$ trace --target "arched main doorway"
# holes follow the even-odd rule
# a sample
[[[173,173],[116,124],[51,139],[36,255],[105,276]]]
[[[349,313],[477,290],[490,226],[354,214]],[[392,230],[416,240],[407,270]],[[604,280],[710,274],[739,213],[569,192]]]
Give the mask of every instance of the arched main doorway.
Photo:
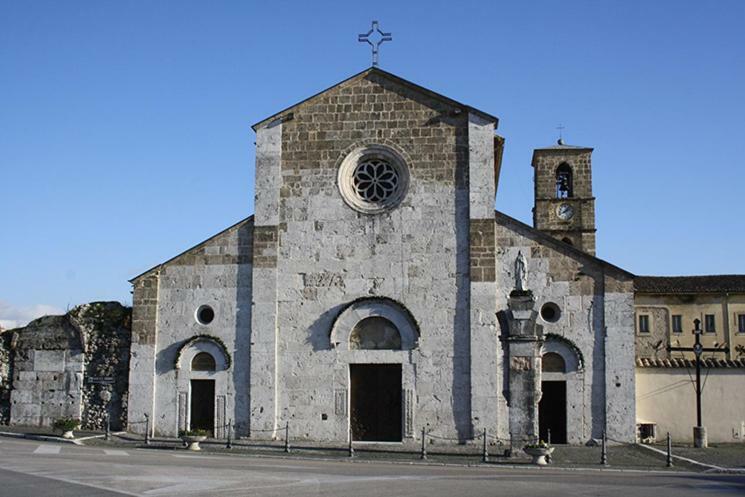
[[[402,441],[402,400],[401,387],[402,381],[400,364],[350,364],[350,423],[353,440],[368,441]],[[349,340],[350,349],[365,350],[401,350],[401,337],[397,327],[389,320],[380,316],[372,316],[360,320],[352,330]]]
[[[405,389],[404,384],[411,381],[413,374],[410,355],[406,351],[416,348],[419,336],[413,318],[403,306],[389,299],[375,298],[353,302],[339,315],[330,333],[331,344],[338,352],[340,359],[348,364],[349,386],[349,434],[352,441],[402,441],[404,436],[412,436],[413,404],[413,391]]]

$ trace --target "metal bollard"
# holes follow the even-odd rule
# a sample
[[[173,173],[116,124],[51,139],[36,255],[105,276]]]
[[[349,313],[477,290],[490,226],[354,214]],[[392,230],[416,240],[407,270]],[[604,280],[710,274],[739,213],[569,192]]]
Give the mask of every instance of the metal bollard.
[[[290,452],[289,431],[289,421],[286,421],[285,432],[285,445],[284,449],[285,453],[289,453]]]
[[[422,427],[421,442],[421,450],[420,459],[422,460],[426,460],[427,458],[426,445],[426,428]]]
[[[353,458],[354,456],[354,449],[353,445],[352,434],[350,430],[349,439],[348,456],[349,458]]]
[[[227,436],[226,449],[232,449],[232,419],[228,421],[227,430]]]
[[[487,430],[488,429],[484,428],[483,435],[483,443],[482,458],[482,462],[484,463],[488,463],[489,461],[488,447],[487,436]]]
[[[144,414],[145,418],[146,429],[145,432],[145,443],[146,445],[150,445],[150,434],[149,415],[146,413]]]
[[[672,445],[670,433],[668,431],[667,436],[667,450],[666,463],[666,467],[672,467],[673,465],[672,450]]]
[[[549,427],[547,430],[547,439],[546,441],[549,446],[551,445],[551,431]]]
[[[111,440],[110,439],[110,415],[108,411],[106,413],[105,435],[104,439],[107,441]]]
[[[606,432],[604,431],[602,435],[601,450],[601,465],[607,466],[608,464],[607,447],[607,443]]]

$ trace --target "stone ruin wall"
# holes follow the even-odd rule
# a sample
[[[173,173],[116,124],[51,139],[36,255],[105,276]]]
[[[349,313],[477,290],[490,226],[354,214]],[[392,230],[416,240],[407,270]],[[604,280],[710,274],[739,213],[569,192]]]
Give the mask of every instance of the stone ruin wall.
[[[12,334],[4,331],[0,333],[0,424],[8,424],[10,417],[10,399],[12,371],[10,359],[10,350]]]
[[[80,418],[83,429],[103,429],[105,425],[105,406],[100,394],[103,389],[111,391],[110,412],[112,429],[119,429],[126,425],[131,309],[116,302],[96,302],[79,306],[62,316],[46,316],[33,321],[25,327],[4,332],[0,344],[0,423],[21,425],[51,426],[56,419],[66,417]],[[112,385],[89,383],[90,378],[109,376],[115,378]]]
[[[101,390],[108,390],[111,394],[109,406],[111,429],[120,430],[127,426],[128,378],[129,364],[131,317],[131,308],[124,307],[115,302],[98,302],[77,307],[70,312],[71,317],[75,320],[84,336],[85,354],[84,376],[87,381],[93,377],[113,377],[115,382],[111,385],[97,384],[84,381],[82,391],[82,425],[87,428],[101,430],[105,428],[106,403],[101,398]]]

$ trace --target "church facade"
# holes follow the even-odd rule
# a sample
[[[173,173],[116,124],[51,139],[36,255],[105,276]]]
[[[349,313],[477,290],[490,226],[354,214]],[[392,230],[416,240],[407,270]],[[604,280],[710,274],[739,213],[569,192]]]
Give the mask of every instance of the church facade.
[[[504,140],[496,134],[497,118],[373,67],[256,124],[255,214],[131,281],[134,288],[128,417],[131,431],[175,436],[180,430],[203,429],[222,437],[231,424],[237,436],[278,437],[288,422],[291,438],[322,441],[403,441],[420,438],[421,430],[465,442],[486,431],[518,448],[549,433],[555,443],[581,444],[606,432],[612,440],[635,440],[634,370],[635,366],[633,275],[595,257],[595,225],[590,148],[560,145],[534,150],[535,198],[533,228],[494,209]]]

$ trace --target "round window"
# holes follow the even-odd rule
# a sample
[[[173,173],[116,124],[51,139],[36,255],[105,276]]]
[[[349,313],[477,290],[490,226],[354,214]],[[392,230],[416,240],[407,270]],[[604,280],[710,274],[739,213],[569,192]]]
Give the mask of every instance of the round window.
[[[214,311],[210,306],[206,305],[202,305],[197,309],[196,314],[196,318],[199,323],[203,325],[206,325],[212,322],[215,316]]]
[[[383,203],[397,192],[399,181],[399,176],[396,170],[389,162],[379,159],[369,159],[360,163],[356,168],[353,175],[353,185],[358,196],[363,200],[370,203]]]
[[[561,315],[561,311],[558,305],[552,302],[548,302],[542,306],[540,313],[543,320],[552,323],[556,322],[560,319]]]
[[[390,148],[379,145],[371,145],[356,150],[351,153],[343,160],[338,173],[338,184],[342,197],[349,206],[363,213],[373,214],[393,208],[401,202],[405,195],[408,185],[408,170],[401,156]]]

